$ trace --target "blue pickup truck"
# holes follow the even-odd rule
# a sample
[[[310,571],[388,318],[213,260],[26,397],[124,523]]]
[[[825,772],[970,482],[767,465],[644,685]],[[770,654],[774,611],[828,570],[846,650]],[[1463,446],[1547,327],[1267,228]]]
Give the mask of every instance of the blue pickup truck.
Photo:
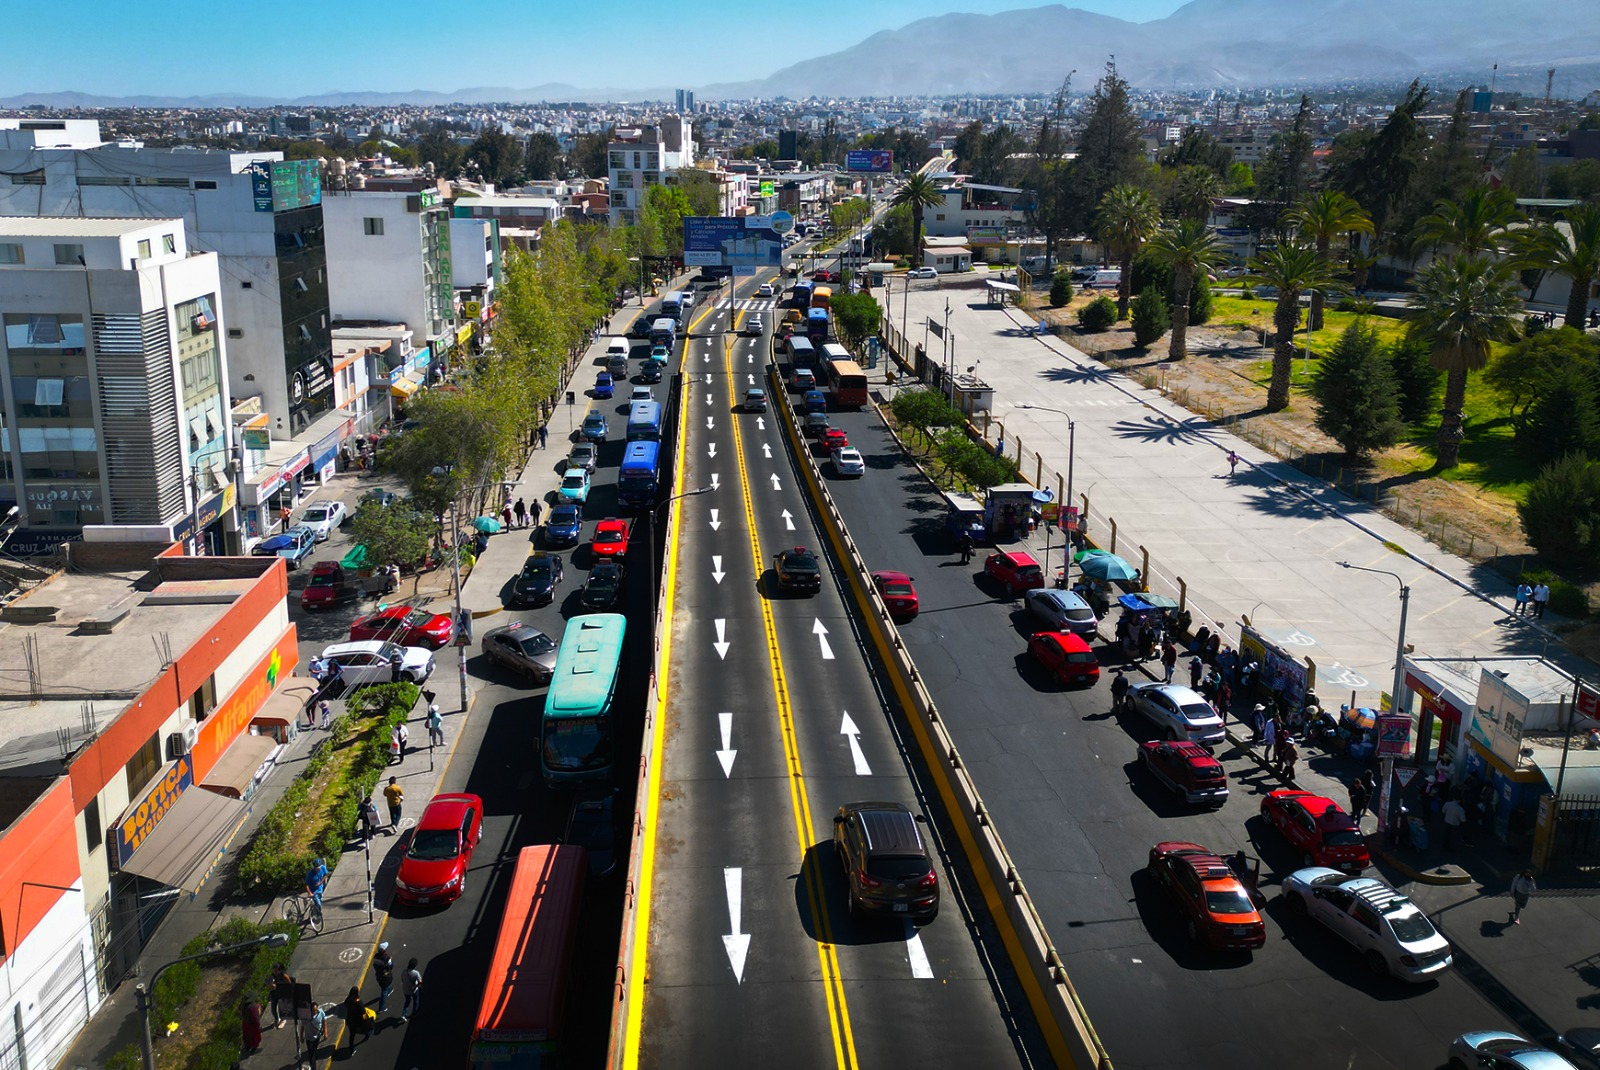
[[[307,557],[312,553],[316,545],[316,533],[309,528],[302,526],[298,526],[287,532],[266,538],[257,543],[252,550],[253,556],[278,556],[284,558],[287,563],[287,568],[293,570]]]

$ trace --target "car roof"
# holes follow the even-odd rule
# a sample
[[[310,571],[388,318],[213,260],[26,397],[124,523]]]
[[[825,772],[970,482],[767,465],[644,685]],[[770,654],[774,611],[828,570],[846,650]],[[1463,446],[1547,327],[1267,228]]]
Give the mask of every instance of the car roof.
[[[482,815],[482,799],[475,794],[442,794],[434,796],[426,806],[417,824],[417,829],[441,829],[458,828],[469,806],[476,808]]]
[[[388,640],[361,640],[332,644],[323,648],[321,656],[326,657],[336,654],[355,653],[376,653],[393,644]]]
[[[603,413],[592,410],[586,414],[585,421],[604,421],[605,417]]]
[[[1031,554],[1025,551],[996,551],[995,556],[1005,559],[1019,566],[1031,565],[1036,567],[1040,564]]]
[[[367,621],[391,618],[402,618],[408,616],[420,607],[402,604],[388,606],[357,618],[358,621]]]
[[[1169,684],[1151,681],[1134,685],[1135,689],[1162,693],[1180,705],[1193,704],[1207,704],[1207,700],[1197,692],[1187,686],[1178,684]]]
[[[1172,741],[1157,740],[1148,742],[1144,746],[1164,747],[1178,754],[1191,764],[1208,765],[1221,765],[1220,761],[1200,744],[1188,740]]]
[[[563,473],[563,479],[576,477],[583,478],[588,475],[587,469],[579,468],[568,468]]]
[[[1183,841],[1169,841],[1156,844],[1156,850],[1160,853],[1175,857],[1193,870],[1202,881],[1222,883],[1231,882],[1238,885],[1237,876],[1218,853],[1195,843]]]
[[[902,804],[882,801],[869,801],[847,804],[843,809],[858,816],[866,837],[868,850],[875,853],[907,854],[912,853],[923,855],[927,853],[919,828],[911,811]]]
[[[1079,653],[1092,652],[1092,649],[1083,638],[1072,632],[1039,632],[1034,637],[1048,636],[1067,653]]]
[[[900,571],[888,570],[879,570],[872,573],[873,578],[888,582],[912,582],[912,578],[906,573]]]

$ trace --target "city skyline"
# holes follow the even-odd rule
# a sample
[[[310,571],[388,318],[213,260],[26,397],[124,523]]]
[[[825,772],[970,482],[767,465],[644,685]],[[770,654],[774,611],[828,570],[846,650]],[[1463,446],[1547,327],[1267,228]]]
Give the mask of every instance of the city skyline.
[[[0,97],[69,91],[108,96],[244,95],[287,99],[327,92],[449,91],[477,86],[522,88],[562,82],[578,89],[701,86],[764,77],[787,65],[836,51],[880,31],[951,12],[993,13],[997,7],[966,0],[891,0],[866,8],[839,0],[820,0],[808,7],[806,25],[786,34],[754,17],[751,5],[713,0],[670,26],[661,23],[659,6],[624,0],[596,21],[585,8],[563,7],[497,11],[488,36],[481,21],[467,16],[439,18],[436,7],[408,0],[379,4],[358,3],[321,9],[308,33],[270,32],[253,9],[180,0],[164,6],[158,22],[146,8],[89,0],[77,8],[70,65],[58,48],[19,48],[0,76]],[[1076,0],[1071,6],[1137,22],[1161,17],[1181,7],[1184,0]],[[58,17],[35,5],[12,12],[13,40],[59,41],[63,27]],[[520,66],[506,49],[506,42],[527,41],[531,61]],[[998,7],[1013,10],[1047,6],[1023,1]]]

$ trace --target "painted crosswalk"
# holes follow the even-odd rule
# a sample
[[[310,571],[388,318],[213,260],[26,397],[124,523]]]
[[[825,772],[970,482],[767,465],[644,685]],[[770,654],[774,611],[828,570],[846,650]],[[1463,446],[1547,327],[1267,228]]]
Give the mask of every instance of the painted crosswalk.
[[[730,301],[726,299],[719,301],[716,307],[720,310],[755,311],[769,311],[778,307],[779,302],[777,298],[750,298]]]

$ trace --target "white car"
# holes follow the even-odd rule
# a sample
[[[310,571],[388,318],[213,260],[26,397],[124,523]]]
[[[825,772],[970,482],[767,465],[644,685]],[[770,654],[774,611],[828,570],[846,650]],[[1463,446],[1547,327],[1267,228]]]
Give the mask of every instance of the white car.
[[[769,298],[774,296],[774,288],[769,284],[763,283],[757,289],[757,296],[763,298]]]
[[[842,447],[832,451],[830,456],[833,469],[838,476],[845,477],[860,477],[865,475],[865,465],[863,456],[858,449],[851,447]]]
[[[1134,710],[1156,724],[1168,740],[1187,740],[1207,746],[1220,745],[1225,739],[1222,720],[1204,696],[1185,686],[1151,682],[1133,685],[1127,695]]]
[[[300,523],[314,533],[317,542],[327,541],[331,534],[346,520],[346,510],[344,505],[336,500],[313,501],[306,509]]]
[[[1049,589],[1031,589],[1024,592],[1025,607],[1030,613],[1056,631],[1070,631],[1089,642],[1097,638],[1097,620],[1093,611],[1082,597],[1073,592]]]
[[[630,397],[630,402],[651,401],[655,400],[653,392],[650,387],[641,385],[636,385],[631,388]]]
[[[1330,868],[1310,867],[1298,870],[1283,879],[1283,896],[1290,911],[1314,919],[1353,946],[1374,973],[1412,982],[1425,982],[1452,966],[1451,944],[1436,931],[1426,914],[1395,889],[1375,878],[1353,876]]]
[[[392,662],[397,653],[401,658],[401,677],[419,685],[427,680],[435,668],[433,653],[423,647],[403,647],[393,642],[373,640],[334,644],[324,649],[321,654],[322,659],[339,664],[346,691],[362,685],[390,683],[393,677]]]
[[[938,273],[934,268],[925,266],[912,269],[907,273],[907,277],[913,279],[937,279]]]

